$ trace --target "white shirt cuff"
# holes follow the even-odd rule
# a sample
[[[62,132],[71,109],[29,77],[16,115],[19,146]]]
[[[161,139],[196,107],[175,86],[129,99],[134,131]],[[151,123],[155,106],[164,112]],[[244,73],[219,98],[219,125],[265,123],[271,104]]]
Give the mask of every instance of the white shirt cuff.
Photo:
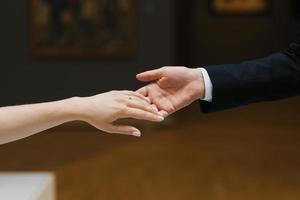
[[[211,80],[207,71],[203,68],[199,68],[199,70],[200,70],[202,74],[204,79],[205,89],[205,95],[203,99],[202,100],[210,102],[212,102],[213,86]]]

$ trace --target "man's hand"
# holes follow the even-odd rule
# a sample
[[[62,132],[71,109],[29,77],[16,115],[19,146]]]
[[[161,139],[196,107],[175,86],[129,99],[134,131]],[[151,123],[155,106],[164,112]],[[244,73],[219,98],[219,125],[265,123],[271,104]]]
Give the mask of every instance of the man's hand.
[[[165,117],[173,113],[190,104],[194,101],[198,99],[203,98],[205,94],[205,89],[203,77],[201,71],[198,69],[192,69],[184,67],[164,67],[162,68],[142,73],[137,75],[137,79],[144,82],[152,82],[146,86],[142,88],[137,91],[138,92],[151,100],[151,103],[155,104],[159,110],[163,113]]]

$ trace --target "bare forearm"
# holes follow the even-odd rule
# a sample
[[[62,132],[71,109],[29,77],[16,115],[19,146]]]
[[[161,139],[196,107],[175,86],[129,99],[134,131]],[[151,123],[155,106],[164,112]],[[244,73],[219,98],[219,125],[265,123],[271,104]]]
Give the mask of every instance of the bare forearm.
[[[0,144],[6,143],[27,137],[47,129],[57,126],[61,124],[72,120],[76,120],[75,106],[76,102],[75,98],[70,98],[72,99],[68,99],[54,102],[37,104],[17,106],[7,107],[0,108]]]
[[[122,134],[127,135],[140,136],[141,132],[136,128],[132,126],[116,124],[117,119],[131,118],[156,122],[160,122],[164,119],[160,114],[155,106],[150,104],[149,99],[135,92],[129,91],[112,91],[89,97],[76,97],[64,100],[53,102],[38,104],[27,105],[7,107],[0,108],[0,144],[6,143],[27,137],[39,132],[70,121],[77,120],[84,121],[105,132]]]

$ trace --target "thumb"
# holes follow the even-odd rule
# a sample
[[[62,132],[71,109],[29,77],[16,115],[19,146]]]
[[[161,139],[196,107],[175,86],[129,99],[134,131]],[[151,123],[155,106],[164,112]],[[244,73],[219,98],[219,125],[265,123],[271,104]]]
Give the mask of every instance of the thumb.
[[[162,70],[160,69],[155,69],[157,70],[153,70],[141,73],[136,76],[139,81],[147,82],[152,81],[154,81],[160,79],[162,76]]]

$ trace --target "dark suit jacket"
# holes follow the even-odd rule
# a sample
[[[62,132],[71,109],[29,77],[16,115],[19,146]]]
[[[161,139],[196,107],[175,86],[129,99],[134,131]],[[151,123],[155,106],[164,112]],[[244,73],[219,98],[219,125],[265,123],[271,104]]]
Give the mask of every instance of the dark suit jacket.
[[[213,102],[209,103],[201,100],[201,105],[203,112],[210,112],[222,110],[244,105],[255,102],[275,100],[300,95],[300,36],[296,41],[290,45],[288,49],[282,52],[276,53],[268,57],[260,59],[244,62],[240,64],[230,64],[206,67],[206,69],[211,79],[213,86]]]

